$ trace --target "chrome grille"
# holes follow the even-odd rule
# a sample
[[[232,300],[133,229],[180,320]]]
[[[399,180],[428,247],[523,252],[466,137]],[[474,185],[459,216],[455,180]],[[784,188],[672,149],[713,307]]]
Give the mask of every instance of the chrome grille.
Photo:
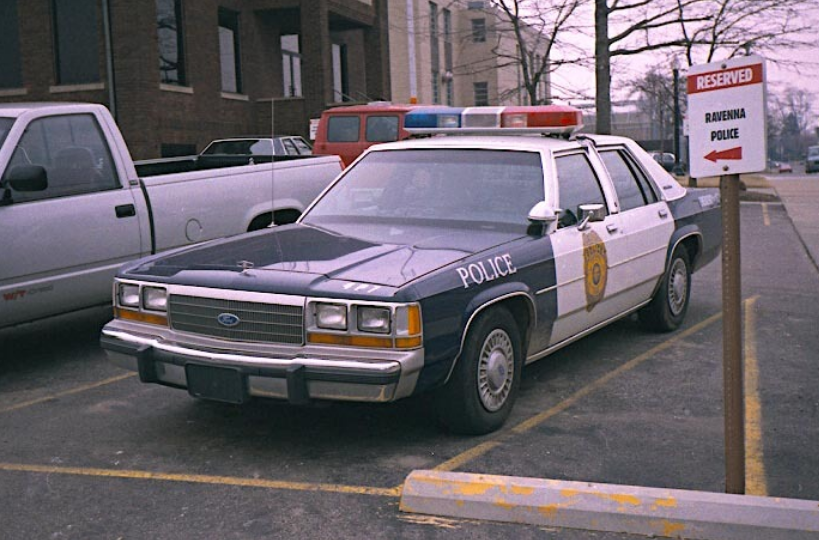
[[[171,294],[169,300],[169,315],[171,327],[176,330],[231,340],[270,343],[303,344],[303,307],[252,302],[217,299]],[[238,317],[240,323],[231,327],[224,326],[217,321],[219,314],[229,313]]]

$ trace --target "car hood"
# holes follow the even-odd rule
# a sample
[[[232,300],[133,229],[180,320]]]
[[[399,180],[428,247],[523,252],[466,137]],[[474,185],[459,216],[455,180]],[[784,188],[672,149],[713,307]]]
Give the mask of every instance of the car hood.
[[[303,224],[286,225],[229,239],[212,242],[176,253],[151,258],[124,270],[124,274],[136,277],[160,277],[172,282],[184,272],[186,284],[195,284],[194,274],[213,272],[238,272],[251,267],[255,276],[281,282],[283,273],[306,274],[325,278],[393,287],[400,287],[419,277],[472,255],[525,236],[524,227],[510,227],[505,229],[429,224],[377,224],[369,223],[335,227],[331,230]]]

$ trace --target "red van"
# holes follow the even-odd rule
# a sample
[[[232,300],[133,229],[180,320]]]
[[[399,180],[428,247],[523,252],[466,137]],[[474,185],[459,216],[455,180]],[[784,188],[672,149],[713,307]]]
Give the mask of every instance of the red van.
[[[316,133],[314,144],[313,153],[320,155],[339,155],[346,167],[356,159],[365,149],[374,144],[406,139],[410,134],[404,130],[403,120],[406,113],[422,106],[418,105],[401,105],[382,102],[364,105],[343,106],[327,109],[322,113]]]

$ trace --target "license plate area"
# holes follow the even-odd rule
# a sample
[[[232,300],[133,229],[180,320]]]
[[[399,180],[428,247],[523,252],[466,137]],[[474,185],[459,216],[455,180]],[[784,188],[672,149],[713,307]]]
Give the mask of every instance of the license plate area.
[[[245,379],[238,368],[208,366],[195,364],[187,364],[185,368],[189,395],[194,397],[236,404],[244,403],[247,399]]]

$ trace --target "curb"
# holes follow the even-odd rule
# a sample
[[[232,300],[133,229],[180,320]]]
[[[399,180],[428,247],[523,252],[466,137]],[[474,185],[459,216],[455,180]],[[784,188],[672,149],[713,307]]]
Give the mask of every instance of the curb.
[[[680,490],[515,477],[415,470],[406,478],[399,508],[404,512],[545,526],[678,538],[717,540],[786,540],[819,539],[819,502],[803,500]]]

